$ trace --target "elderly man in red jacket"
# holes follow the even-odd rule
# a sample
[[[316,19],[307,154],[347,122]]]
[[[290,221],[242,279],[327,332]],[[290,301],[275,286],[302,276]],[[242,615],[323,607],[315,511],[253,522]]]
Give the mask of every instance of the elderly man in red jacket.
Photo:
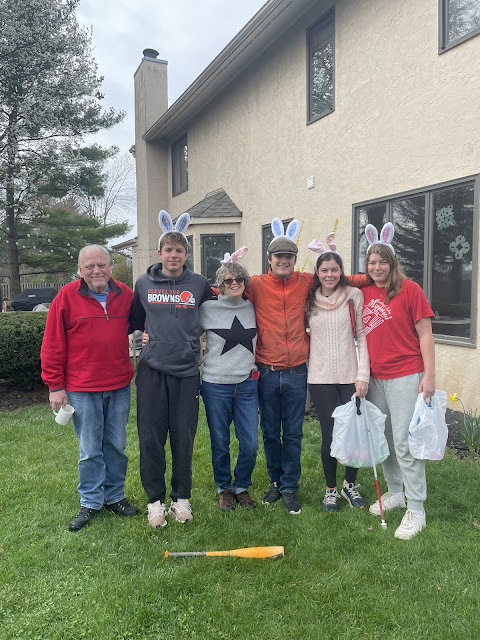
[[[73,426],[80,443],[79,475],[80,511],[70,523],[69,531],[78,531],[100,512],[103,506],[121,516],[135,516],[140,511],[126,500],[124,489],[128,458],[124,452],[130,405],[130,383],[134,372],[130,361],[128,338],[129,314],[134,292],[129,287],[111,279],[111,266],[107,250],[99,245],[89,245],[80,250],[78,262],[80,279],[62,287],[49,308],[41,352],[42,376],[50,391],[49,399],[52,410],[57,411],[68,402],[74,409]]]

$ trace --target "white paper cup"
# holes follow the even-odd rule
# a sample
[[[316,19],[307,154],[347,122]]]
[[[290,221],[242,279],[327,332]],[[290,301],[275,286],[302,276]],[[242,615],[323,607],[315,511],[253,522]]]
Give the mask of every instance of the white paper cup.
[[[75,410],[71,405],[67,404],[61,408],[58,412],[52,411],[55,415],[55,422],[63,426],[67,425],[72,417]]]

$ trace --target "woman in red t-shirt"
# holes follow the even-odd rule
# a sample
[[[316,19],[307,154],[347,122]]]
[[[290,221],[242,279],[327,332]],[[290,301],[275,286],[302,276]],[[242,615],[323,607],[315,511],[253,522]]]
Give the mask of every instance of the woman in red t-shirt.
[[[371,374],[368,398],[386,415],[385,432],[391,455],[383,462],[383,470],[388,490],[382,497],[383,510],[405,508],[404,489],[407,500],[407,509],[400,525],[395,532],[395,538],[409,539],[422,530],[426,525],[424,502],[426,498],[426,482],[424,461],[413,458],[409,451],[408,432],[418,394],[422,392],[425,399],[435,393],[435,353],[431,319],[434,314],[420,286],[405,277],[391,243],[394,231],[392,223],[388,223],[383,227],[379,241],[377,230],[371,225],[367,225],[366,234],[370,244],[366,254],[365,269],[369,283],[362,291],[364,296],[363,319],[371,365]],[[372,514],[381,515],[378,501],[369,507]]]

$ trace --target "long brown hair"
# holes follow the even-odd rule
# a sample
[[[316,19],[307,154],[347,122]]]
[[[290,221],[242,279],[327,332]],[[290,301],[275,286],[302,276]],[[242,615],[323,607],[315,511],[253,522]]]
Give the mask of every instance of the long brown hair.
[[[365,259],[365,271],[369,285],[375,283],[368,273],[368,265],[371,254],[377,254],[390,265],[390,271],[385,284],[385,291],[386,295],[384,303],[387,303],[396,295],[400,293],[402,286],[403,280],[408,279],[401,267],[397,257],[391,250],[390,248],[382,244],[372,244],[368,250]]]
[[[340,278],[335,288],[335,290],[341,287],[349,286],[349,281],[344,273],[342,258],[337,253],[331,252],[326,252],[318,257],[316,261],[312,287],[308,294],[306,302],[306,314],[307,318],[312,314],[317,290],[321,287],[321,284],[318,275],[318,270],[321,264],[326,261],[333,260],[338,264],[341,270]]]

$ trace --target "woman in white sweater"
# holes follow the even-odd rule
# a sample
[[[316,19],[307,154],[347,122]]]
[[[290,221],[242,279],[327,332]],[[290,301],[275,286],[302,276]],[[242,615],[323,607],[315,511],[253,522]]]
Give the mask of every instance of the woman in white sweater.
[[[366,503],[358,490],[356,482],[357,468],[346,467],[342,491],[338,494],[336,481],[337,461],[330,453],[334,420],[331,416],[336,407],[349,401],[353,394],[363,398],[368,390],[370,365],[362,319],[363,295],[359,289],[350,287],[348,280],[344,274],[342,257],[336,250],[332,233],[327,238],[328,248],[315,239],[308,247],[319,254],[316,260],[313,285],[306,302],[306,313],[307,325],[310,329],[310,351],[308,373],[309,391],[321,425],[322,437],[321,458],[327,487],[322,507],[328,512],[337,511],[337,501],[341,494],[351,507],[364,508]],[[349,299],[354,302],[360,359],[360,367],[357,363],[349,310]]]

